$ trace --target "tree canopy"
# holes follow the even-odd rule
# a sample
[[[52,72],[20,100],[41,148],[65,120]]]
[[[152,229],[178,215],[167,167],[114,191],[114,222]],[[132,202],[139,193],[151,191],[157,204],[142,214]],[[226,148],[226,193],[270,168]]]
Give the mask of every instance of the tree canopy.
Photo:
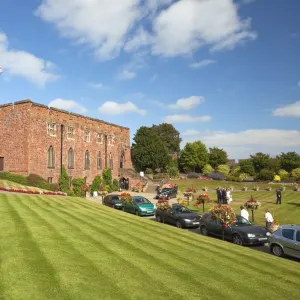
[[[270,157],[270,156],[271,155],[260,152],[255,153],[257,154],[251,155],[250,154],[250,159],[254,167],[256,173],[258,173],[263,169],[267,168],[269,163]]]
[[[291,172],[293,169],[300,168],[300,155],[295,152],[288,152],[286,153],[282,153],[278,156],[276,157],[279,159],[281,168],[287,171],[287,172]]]
[[[218,167],[220,165],[226,164],[228,161],[228,157],[227,152],[223,149],[215,147],[211,148],[209,148],[209,164],[214,168]]]

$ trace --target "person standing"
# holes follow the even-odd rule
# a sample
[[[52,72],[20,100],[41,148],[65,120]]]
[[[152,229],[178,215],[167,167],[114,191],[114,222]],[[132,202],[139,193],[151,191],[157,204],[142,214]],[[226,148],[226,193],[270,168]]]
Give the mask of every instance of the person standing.
[[[221,192],[222,198],[222,202],[223,204],[227,204],[227,198],[226,200],[227,196],[226,190],[224,187]]]
[[[219,187],[216,189],[217,197],[218,204],[222,204],[222,197],[220,188]]]
[[[242,213],[240,213],[242,217],[246,219],[248,222],[249,220],[249,214],[247,210],[246,210],[244,206],[240,206],[241,212]]]
[[[279,188],[276,192],[277,199],[276,204],[281,204],[282,196],[281,190]]]
[[[270,231],[270,227],[274,220],[272,215],[268,209],[265,211],[265,215],[264,217],[266,224],[266,228],[269,232]]]

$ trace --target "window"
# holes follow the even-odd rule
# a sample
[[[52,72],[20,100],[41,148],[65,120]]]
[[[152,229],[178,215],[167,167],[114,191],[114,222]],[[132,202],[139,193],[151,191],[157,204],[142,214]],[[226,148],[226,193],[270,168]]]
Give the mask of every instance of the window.
[[[120,167],[121,169],[124,168],[125,162],[125,156],[124,151],[121,152],[120,161]]]
[[[47,126],[47,134],[50,136],[56,136],[56,124],[54,123],[48,123]]]
[[[296,234],[296,241],[299,242],[300,242],[300,231],[298,230]]]
[[[290,229],[283,229],[282,232],[282,236],[290,240],[293,240],[294,238],[294,230]]]
[[[48,168],[54,168],[55,166],[55,155],[53,146],[50,146],[48,150]]]
[[[112,135],[108,135],[108,145],[113,145],[113,141],[114,139]]]
[[[84,141],[86,142],[90,142],[90,131],[88,130],[86,130],[84,134]]]
[[[48,177],[48,183],[51,184],[52,184],[53,177],[52,179],[52,177]]]
[[[109,157],[109,167],[112,171],[113,167],[113,162],[112,155],[110,152]]]
[[[97,133],[97,143],[98,143],[102,144],[103,142],[103,134],[99,133]]]
[[[70,169],[74,169],[74,151],[71,147],[68,152],[68,168]]]
[[[74,127],[68,126],[67,133],[67,138],[70,139],[74,139],[74,135],[75,137],[74,133],[75,129],[74,131]]]
[[[85,152],[85,170],[89,170],[90,168],[90,157],[89,152],[87,149]]]
[[[97,169],[100,170],[102,169],[102,160],[101,153],[99,150],[97,157]]]

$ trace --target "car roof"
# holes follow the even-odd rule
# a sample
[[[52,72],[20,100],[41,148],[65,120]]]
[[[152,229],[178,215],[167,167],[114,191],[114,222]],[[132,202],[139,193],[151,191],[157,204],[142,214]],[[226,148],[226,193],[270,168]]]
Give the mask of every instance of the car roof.
[[[300,225],[294,225],[290,224],[292,225],[280,225],[280,228],[283,229],[289,229],[300,230]]]

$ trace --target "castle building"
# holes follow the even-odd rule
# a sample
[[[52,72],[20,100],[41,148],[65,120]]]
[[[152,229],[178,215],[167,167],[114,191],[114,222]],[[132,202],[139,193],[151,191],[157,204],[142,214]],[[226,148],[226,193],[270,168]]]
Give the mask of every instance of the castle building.
[[[86,183],[91,183],[96,175],[101,175],[104,168],[111,168],[114,179],[119,179],[125,169],[132,170],[130,147],[130,132],[129,128],[124,127],[77,114],[35,103],[29,100],[0,105],[0,170],[23,175],[36,174],[40,175],[51,183],[57,183],[63,165],[66,169],[71,181],[74,178],[86,178]]]

